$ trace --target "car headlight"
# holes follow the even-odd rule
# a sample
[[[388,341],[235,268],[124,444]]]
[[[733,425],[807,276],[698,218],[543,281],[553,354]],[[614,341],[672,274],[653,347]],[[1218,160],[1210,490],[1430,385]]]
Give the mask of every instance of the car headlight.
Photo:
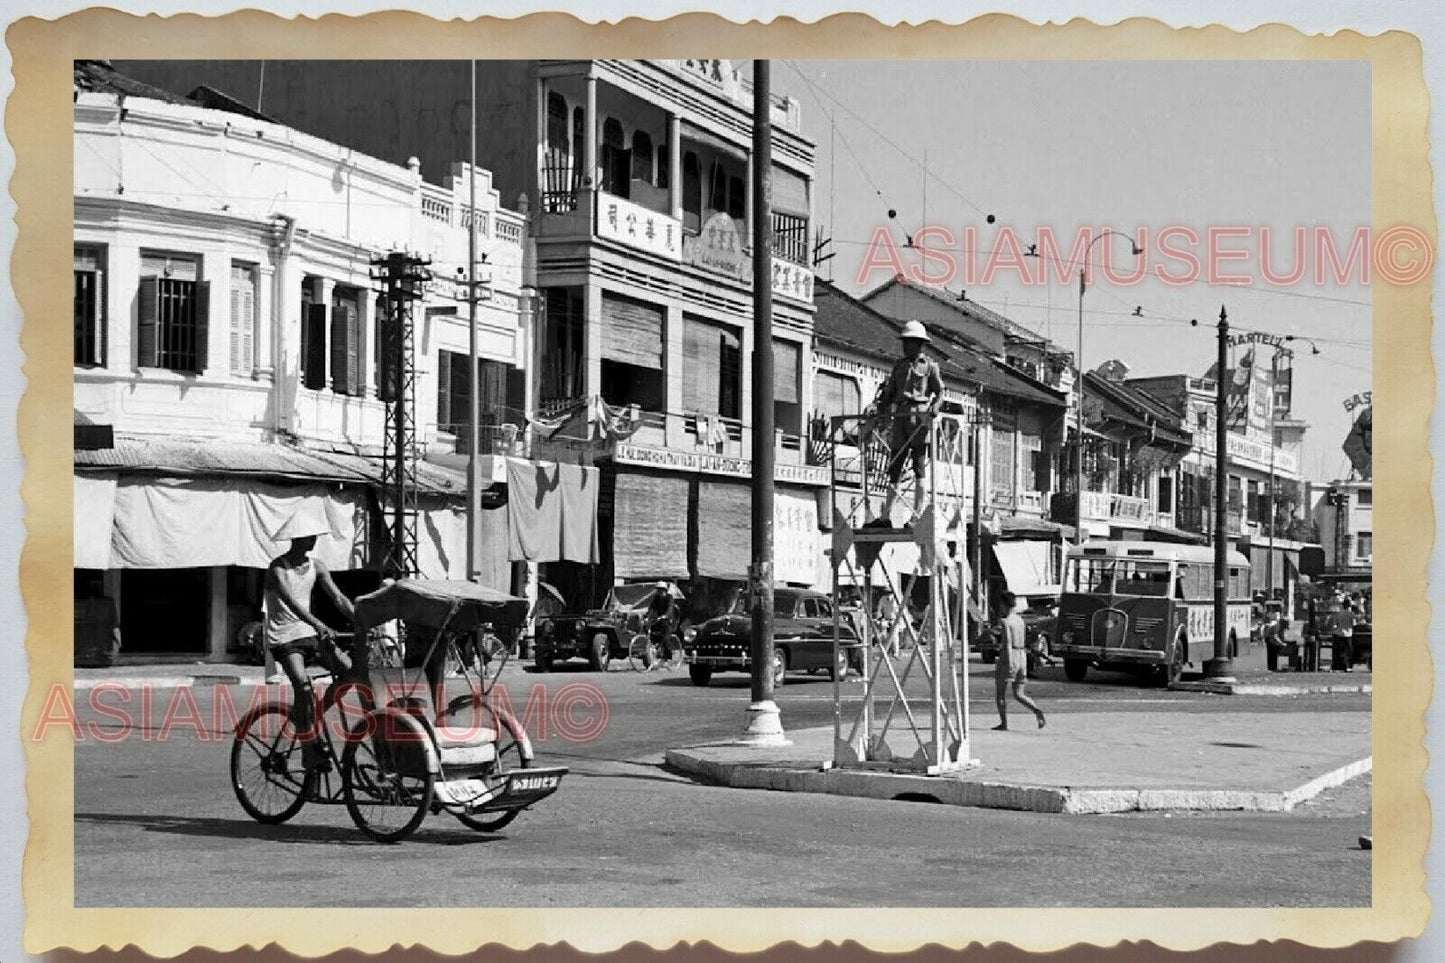
[[[555,634],[555,625],[550,620],[542,623],[541,630],[541,634],[544,636],[549,637]]]
[[[691,626],[689,626],[683,630],[682,638],[685,643],[691,643],[697,638],[697,629]]]
[[[1073,644],[1075,636],[1073,631],[1064,631],[1061,636],[1061,642],[1064,644]]]
[[[582,619],[578,619],[575,625],[575,631],[579,634],[585,632],[586,626],[586,621]]]

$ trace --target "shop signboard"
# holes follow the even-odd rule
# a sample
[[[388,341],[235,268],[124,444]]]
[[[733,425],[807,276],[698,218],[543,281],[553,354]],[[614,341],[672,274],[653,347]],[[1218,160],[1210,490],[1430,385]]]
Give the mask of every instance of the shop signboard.
[[[684,451],[619,442],[613,449],[613,458],[616,463],[678,471],[743,478],[752,478],[752,460],[706,452]],[[816,486],[826,486],[829,482],[827,468],[812,466],[779,464],[775,466],[774,480],[779,483]]]
[[[683,248],[681,223],[667,215],[653,211],[629,200],[599,191],[597,195],[596,232],[598,237],[674,261],[681,261]]]

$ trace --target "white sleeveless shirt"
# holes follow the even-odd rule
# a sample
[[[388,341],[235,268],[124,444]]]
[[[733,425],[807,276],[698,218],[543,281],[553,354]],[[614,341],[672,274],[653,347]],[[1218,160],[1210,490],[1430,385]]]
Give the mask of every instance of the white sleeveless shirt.
[[[291,607],[269,578],[264,592],[266,611],[265,635],[267,645],[273,647],[316,635],[316,630]],[[271,571],[275,581],[285,586],[291,596],[304,604],[309,604],[317,575],[316,563],[309,556],[294,567],[283,565]]]

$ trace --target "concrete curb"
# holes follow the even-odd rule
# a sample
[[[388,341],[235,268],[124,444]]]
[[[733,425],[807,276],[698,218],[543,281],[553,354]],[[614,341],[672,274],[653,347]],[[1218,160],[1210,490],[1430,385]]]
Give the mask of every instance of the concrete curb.
[[[1372,693],[1372,683],[1299,685],[1194,681],[1176,683],[1169,688],[1173,691],[1198,692],[1225,695],[1271,696],[1292,696],[1314,694],[1343,693],[1366,694]]]
[[[666,765],[692,776],[730,788],[821,793],[891,801],[905,795],[930,798],[946,805],[1077,815],[1169,810],[1210,811],[1288,811],[1300,802],[1372,770],[1371,756],[1326,773],[1292,790],[1085,788],[1009,784],[962,777],[935,777],[898,773],[803,768],[797,763],[760,764],[722,762],[705,758],[697,750],[671,749],[665,753]]]
[[[241,685],[243,680],[239,675],[229,674],[199,674],[146,677],[133,679],[111,678],[81,678],[72,680],[74,691],[90,690],[102,686],[120,687],[129,690],[143,687],[156,688],[208,687],[226,685]],[[254,683],[263,684],[264,680]]]

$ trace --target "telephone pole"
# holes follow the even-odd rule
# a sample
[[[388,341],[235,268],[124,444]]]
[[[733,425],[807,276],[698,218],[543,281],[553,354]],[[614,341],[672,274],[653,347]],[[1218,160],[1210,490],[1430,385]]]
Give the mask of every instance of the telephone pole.
[[[771,182],[770,61],[755,59],[753,77],[753,196],[752,219],[754,312],[752,374],[752,476],[751,521],[752,562],[749,572],[751,603],[751,690],[742,742],[754,746],[787,745],[778,708],[773,700],[774,678],[773,636],[774,622],[774,413],[771,282]]]
[[[1205,662],[1204,673],[1207,678],[1226,679],[1233,675],[1233,663],[1229,649],[1227,615],[1228,557],[1226,497],[1227,481],[1227,430],[1226,425],[1227,395],[1226,378],[1228,325],[1226,309],[1221,305],[1217,332],[1215,482],[1213,602],[1214,630],[1214,658]]]

